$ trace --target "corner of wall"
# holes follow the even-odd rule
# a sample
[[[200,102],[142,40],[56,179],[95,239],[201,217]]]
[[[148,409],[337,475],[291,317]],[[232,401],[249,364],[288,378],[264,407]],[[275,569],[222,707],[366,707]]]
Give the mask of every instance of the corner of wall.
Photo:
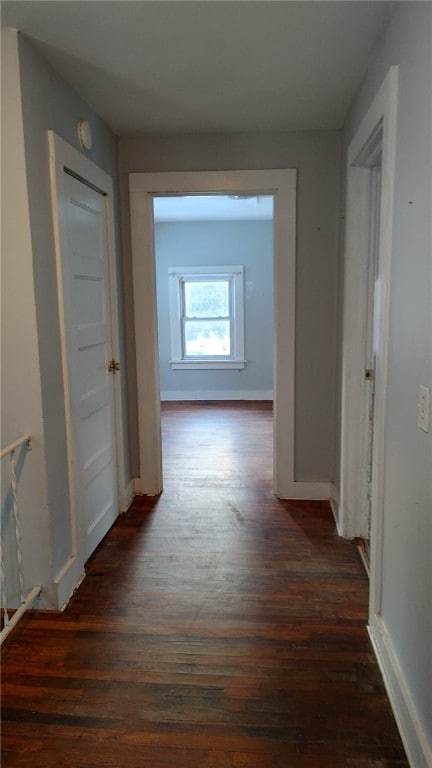
[[[369,632],[373,648],[376,655],[401,738],[410,764],[414,768],[429,768],[432,764],[432,752],[421,724],[421,719],[417,711],[406,680],[399,662],[389,634],[381,616],[374,615],[370,621]]]
[[[2,266],[2,443],[10,443],[28,432],[32,437],[32,450],[25,460],[19,480],[21,524],[25,582],[30,586],[50,584],[50,531],[46,512],[47,506],[46,463],[38,339],[37,333],[32,238],[31,232],[24,137],[18,34],[15,30],[5,29],[2,34],[2,251],[4,255]],[[42,596],[41,604],[44,608],[51,600],[49,586]]]
[[[334,481],[330,485],[330,504],[335,522],[337,531],[339,536],[342,537],[342,532],[340,527],[339,508],[339,491]]]

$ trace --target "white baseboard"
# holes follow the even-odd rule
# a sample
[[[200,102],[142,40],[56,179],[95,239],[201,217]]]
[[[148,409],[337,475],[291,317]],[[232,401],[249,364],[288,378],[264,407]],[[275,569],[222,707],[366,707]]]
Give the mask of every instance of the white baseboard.
[[[134,491],[133,495],[136,496],[142,495],[146,496],[153,497],[159,496],[162,490],[158,490],[146,488],[143,485],[141,478],[138,477],[133,479],[133,487]]]
[[[133,481],[133,485],[134,495],[140,495],[142,494],[141,485],[141,478],[137,477],[134,477],[132,483]]]
[[[376,615],[370,620],[369,632],[374,650],[380,667],[384,682],[407,756],[411,768],[432,768],[432,744],[428,743],[428,739],[419,717],[408,686],[388,632],[381,617]]]
[[[83,568],[76,555],[70,557],[63,567],[54,578],[54,587],[56,591],[56,608],[63,610],[75,590],[84,578],[85,574]]]
[[[69,559],[55,576],[54,581],[56,608],[63,610],[72,595],[85,577],[85,571],[77,555],[73,555]],[[121,490],[119,495],[120,513],[126,510],[129,506],[133,498],[135,492],[134,481],[131,480],[125,489]]]
[[[278,486],[275,490],[275,495],[280,499],[303,500],[330,500],[330,483],[324,482],[290,481],[285,478],[279,482]]]
[[[339,493],[338,489],[334,483],[331,483],[330,488],[330,504],[335,522],[337,530],[339,536],[342,536],[339,520]]]
[[[132,501],[135,494],[135,479],[131,479],[126,487],[127,488],[122,489],[120,493],[120,514],[126,511],[130,505]]]
[[[161,391],[161,400],[169,402],[176,401],[194,401],[223,400],[253,400],[273,400],[273,390],[202,390],[198,391]]]

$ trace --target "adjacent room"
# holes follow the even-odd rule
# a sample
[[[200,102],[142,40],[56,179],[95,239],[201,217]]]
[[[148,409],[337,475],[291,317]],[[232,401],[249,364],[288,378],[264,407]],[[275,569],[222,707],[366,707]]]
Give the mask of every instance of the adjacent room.
[[[271,196],[256,195],[196,196],[154,197],[154,223],[160,383],[162,400],[273,400],[273,318],[274,314],[273,285],[273,200]],[[203,297],[211,290],[213,299],[208,309]],[[182,323],[185,327],[186,343],[182,336]],[[191,295],[201,287],[199,296]],[[192,306],[188,312],[188,295]]]

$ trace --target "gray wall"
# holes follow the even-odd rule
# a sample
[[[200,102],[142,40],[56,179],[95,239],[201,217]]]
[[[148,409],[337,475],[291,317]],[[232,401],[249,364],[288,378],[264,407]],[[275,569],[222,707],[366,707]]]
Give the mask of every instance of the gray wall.
[[[425,433],[416,426],[416,407],[419,385],[432,386],[431,250],[432,116],[431,94],[432,66],[432,7],[430,3],[415,2],[401,4],[376,51],[359,94],[349,114],[344,133],[344,141],[347,146],[390,66],[399,64],[399,89],[398,100],[390,323],[389,358],[384,475],[383,582],[382,617],[413,704],[429,745],[432,749],[432,487],[432,432]]]
[[[36,585],[49,586],[49,545],[50,535],[48,515],[39,359],[34,292],[34,276],[27,191],[17,36],[13,30],[2,30],[1,59],[2,86],[1,91],[2,104],[1,115],[2,171],[1,282],[1,443],[2,449],[24,434],[32,434],[32,451],[28,452],[25,447],[16,452],[20,525],[21,530],[26,594]],[[1,525],[5,570],[5,583],[10,600],[8,606],[18,606],[20,600],[17,588],[17,565],[15,556],[11,558],[9,554],[16,551],[14,540],[15,525],[12,510],[12,493],[8,457],[1,460]]]
[[[120,155],[126,296],[132,296],[128,196],[128,172],[140,172],[239,169],[298,168],[297,257],[296,380],[295,442],[296,480],[325,481],[334,480],[335,424],[337,373],[337,325],[338,301],[337,280],[340,171],[341,163],[341,134],[336,131],[320,131],[265,134],[241,134],[165,137],[122,138],[119,145]],[[128,365],[134,367],[134,340],[132,306],[128,300]],[[132,417],[131,428],[136,424],[136,393],[132,385],[129,394]],[[137,468],[137,430],[132,435],[133,467]]]
[[[47,129],[51,129],[81,152],[76,132],[78,119],[86,119],[91,125],[94,138],[94,148],[86,155],[113,177],[116,191],[118,181],[117,152],[117,138],[90,108],[52,69],[25,38],[19,37],[19,48],[25,152],[35,286],[35,297],[42,394],[44,442],[49,512],[51,532],[52,569],[54,574],[64,565],[70,553],[70,533],[68,501],[65,491],[68,485],[65,425],[65,411],[61,363],[55,259],[52,220]],[[125,460],[127,473],[128,456]],[[118,222],[118,206],[116,216]]]
[[[179,399],[197,398],[232,399],[271,399],[273,384],[273,225],[271,221],[185,222],[160,223],[155,226],[155,241],[160,372],[161,399],[173,399],[172,394],[178,393]],[[247,362],[244,370],[217,370],[209,371],[172,370],[169,364],[170,356],[169,298],[168,291],[168,266],[199,266],[240,264],[244,265],[245,310],[245,358]]]

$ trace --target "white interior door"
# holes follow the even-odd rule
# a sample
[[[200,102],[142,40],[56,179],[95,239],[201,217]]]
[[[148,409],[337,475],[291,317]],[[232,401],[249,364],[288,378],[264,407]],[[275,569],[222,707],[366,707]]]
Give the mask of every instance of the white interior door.
[[[365,420],[364,460],[365,471],[361,526],[361,535],[366,542],[370,542],[372,495],[372,478],[373,464],[375,380],[376,364],[379,342],[379,317],[380,295],[379,250],[381,204],[381,156],[370,169],[369,212],[368,280],[366,323],[365,368]]]
[[[64,270],[64,293],[68,295],[69,313],[69,369],[75,494],[79,518],[82,520],[83,544],[85,559],[89,557],[113,523],[118,513],[116,464],[113,377],[115,370],[108,370],[112,355],[112,340],[106,205],[105,196],[64,171],[64,180],[67,266]]]

